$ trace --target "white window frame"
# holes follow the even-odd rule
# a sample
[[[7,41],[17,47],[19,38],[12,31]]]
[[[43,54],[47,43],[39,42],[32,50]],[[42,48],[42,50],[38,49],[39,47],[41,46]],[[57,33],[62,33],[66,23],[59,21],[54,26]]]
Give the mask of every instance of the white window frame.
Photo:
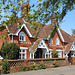
[[[25,34],[22,30],[19,34],[19,41],[20,41],[25,41]],[[21,34],[23,34],[24,39],[22,40],[22,38]],[[21,40],[20,38],[21,35]]]
[[[59,45],[59,38],[56,38],[56,45]]]
[[[46,55],[48,55],[48,58],[51,58],[51,53],[52,49],[49,49],[49,51],[45,54],[45,58],[47,58]],[[49,52],[50,51],[50,54]]]
[[[20,59],[27,59],[26,58],[26,50],[29,48],[20,47],[19,56]],[[23,58],[23,54],[24,54],[24,58]],[[22,51],[25,50],[25,52]],[[21,57],[20,55],[21,53]],[[20,51],[21,51],[21,52],[20,53]]]
[[[61,52],[61,57],[59,57],[59,54],[58,57],[59,58],[62,58],[62,50],[56,50],[57,52]]]

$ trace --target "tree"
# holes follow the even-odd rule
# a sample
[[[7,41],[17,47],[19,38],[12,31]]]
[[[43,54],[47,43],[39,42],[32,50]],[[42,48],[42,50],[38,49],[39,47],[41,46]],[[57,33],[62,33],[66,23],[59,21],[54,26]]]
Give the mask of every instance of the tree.
[[[5,59],[5,58],[8,59],[18,59],[19,57],[19,51],[20,49],[16,44],[12,43],[10,44],[4,44],[1,49],[2,53],[2,57]]]
[[[43,21],[44,23],[48,22],[50,18],[52,15],[53,14],[57,14],[59,17],[61,21],[67,13],[67,12],[73,10],[75,8],[74,4],[75,6],[75,0],[65,0],[67,1],[63,0],[37,0],[37,2],[39,2],[37,6],[36,7],[36,9],[32,8],[36,5],[34,4],[31,6],[31,11],[32,11],[35,13],[31,15],[32,20],[37,20],[35,21],[39,20],[37,21]],[[15,15],[15,18],[20,10],[21,6],[25,1],[23,0],[1,0],[1,2],[0,5],[1,3],[0,8],[1,10],[0,11],[4,10],[6,12],[10,12]],[[28,3],[32,0],[26,0],[27,4]],[[25,15],[22,16],[22,15],[19,16],[25,17]],[[9,18],[7,15],[5,16]],[[2,17],[1,14],[0,17]]]
[[[75,35],[75,29],[72,29],[72,35]]]
[[[54,51],[52,53],[52,57],[54,58],[58,58],[58,52]]]
[[[34,9],[35,5],[34,3],[31,7],[31,10],[30,11],[28,14],[22,15],[24,14],[20,14],[19,16],[23,18],[26,17],[27,20],[29,20],[28,18],[30,18],[30,20],[37,21],[40,22],[44,23],[44,24],[48,22],[53,14],[59,15],[58,16],[57,20],[58,18],[59,22],[58,20],[59,23],[64,17],[67,13],[67,12],[72,10],[75,9],[75,0],[37,0],[38,4],[36,7],[36,9]],[[0,13],[3,11],[7,13],[11,12],[10,13],[14,15],[6,15],[3,17],[9,18],[11,23],[12,23],[12,21],[16,22],[18,20],[18,14],[20,10],[21,12],[21,9],[20,9],[23,3],[25,3],[25,0],[1,0],[0,5]],[[9,24],[8,23],[4,21],[3,22],[5,26]],[[32,0],[26,0],[27,4],[28,3]],[[27,10],[27,7],[23,7],[23,8]],[[2,17],[2,15],[0,15],[0,20]],[[18,25],[21,25],[21,23],[18,23]],[[30,12],[34,12],[32,13],[30,13]],[[38,27],[34,28],[37,29],[37,28]],[[24,13],[23,11],[22,13]],[[14,19],[15,18],[17,19]]]

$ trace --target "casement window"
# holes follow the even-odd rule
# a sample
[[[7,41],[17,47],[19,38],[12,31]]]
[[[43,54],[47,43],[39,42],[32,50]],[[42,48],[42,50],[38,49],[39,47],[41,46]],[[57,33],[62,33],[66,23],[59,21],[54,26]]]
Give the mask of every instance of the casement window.
[[[26,59],[26,49],[20,49],[19,54],[19,58],[22,59]]]
[[[20,32],[19,35],[19,41],[25,41],[25,33],[24,32]]]
[[[62,58],[62,50],[56,50],[58,53],[58,58]]]
[[[59,38],[57,38],[56,41],[56,45],[59,45]]]
[[[49,44],[52,44],[52,38],[49,38]]]
[[[45,55],[45,58],[51,58],[51,50],[52,52],[51,48]]]

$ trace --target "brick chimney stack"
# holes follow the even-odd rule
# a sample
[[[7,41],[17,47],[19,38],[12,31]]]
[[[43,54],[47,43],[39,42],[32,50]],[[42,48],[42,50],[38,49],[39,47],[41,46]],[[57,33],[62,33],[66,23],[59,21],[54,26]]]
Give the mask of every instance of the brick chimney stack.
[[[53,25],[58,24],[58,16],[55,14],[54,13],[51,17],[51,24]]]
[[[28,2],[28,4],[25,2],[21,7],[21,14],[24,15],[28,14],[30,10],[30,6]]]

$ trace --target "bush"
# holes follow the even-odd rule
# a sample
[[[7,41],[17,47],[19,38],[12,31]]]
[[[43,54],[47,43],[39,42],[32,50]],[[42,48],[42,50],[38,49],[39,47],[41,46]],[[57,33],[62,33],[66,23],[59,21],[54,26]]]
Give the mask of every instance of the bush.
[[[38,67],[35,67],[34,70],[38,70]]]
[[[8,65],[9,67],[9,61],[8,63],[5,59],[2,63],[2,73],[5,74],[9,73]]]
[[[46,69],[46,67],[44,63],[42,63],[37,67],[40,69]]]
[[[22,66],[22,71],[26,71],[26,66]]]
[[[27,71],[29,71],[31,69],[28,67],[26,67]]]
[[[58,64],[54,62],[53,64],[54,66],[52,67],[56,68],[54,67],[59,67],[59,65]]]
[[[53,52],[52,53],[53,58],[58,58],[58,52],[55,51]]]
[[[2,51],[2,56],[5,60],[5,58],[8,59],[18,59],[19,57],[19,51],[20,49],[16,44],[12,43],[10,44],[4,44],[1,49]]]

